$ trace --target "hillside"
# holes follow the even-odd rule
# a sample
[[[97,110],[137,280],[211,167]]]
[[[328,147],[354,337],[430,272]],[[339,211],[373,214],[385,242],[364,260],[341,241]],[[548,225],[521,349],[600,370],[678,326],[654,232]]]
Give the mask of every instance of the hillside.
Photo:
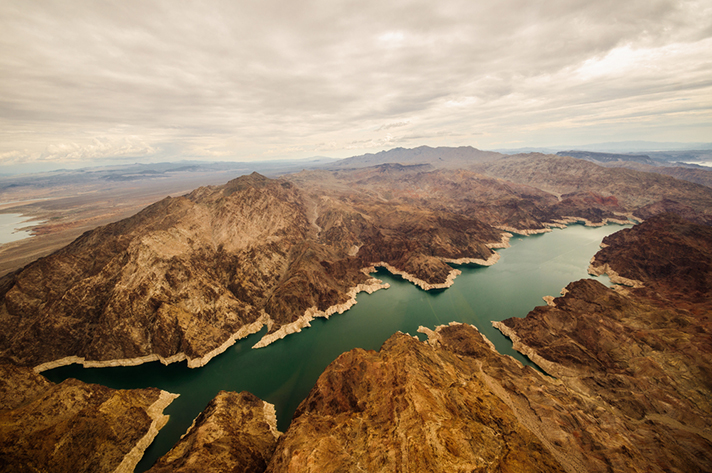
[[[7,423],[0,429],[11,470],[32,455],[49,460],[61,436],[92,435],[108,446],[86,457],[113,466],[132,445],[122,445],[120,456],[108,431],[126,431],[132,442],[145,434],[145,410],[156,402],[158,391],[120,393],[76,383],[49,385],[34,373],[67,363],[106,366],[187,360],[189,367],[201,367],[241,338],[267,327],[258,348],[304,328],[311,320],[349,309],[359,291],[374,291],[383,286],[369,275],[379,265],[427,290],[447,288],[458,274],[457,263],[494,264],[512,232],[539,233],[577,221],[595,226],[636,216],[644,222],[606,238],[589,271],[608,274],[631,287],[612,289],[590,280],[572,282],[561,295],[521,319],[509,319],[496,326],[550,376],[546,376],[496,352],[475,328],[463,325],[423,328],[429,342],[396,333],[378,353],[357,350],[344,354],[329,366],[298,410],[290,428],[278,441],[269,408],[249,394],[221,394],[196,422],[195,430],[158,464],[163,470],[196,464],[239,465],[243,460],[265,471],[521,470],[534,471],[704,471],[712,468],[712,400],[710,292],[712,285],[712,188],[642,171],[608,168],[575,158],[533,154],[481,160],[463,169],[443,163],[390,164],[304,171],[272,180],[257,173],[159,201],[131,217],[84,233],[71,244],[0,279],[0,356],[7,376],[1,385]],[[107,399],[134,413],[144,424],[109,428],[103,413]],[[32,421],[46,411],[50,440],[33,446]],[[78,421],[61,417],[58,403],[78,410]],[[94,397],[98,404],[87,407],[82,402]]]

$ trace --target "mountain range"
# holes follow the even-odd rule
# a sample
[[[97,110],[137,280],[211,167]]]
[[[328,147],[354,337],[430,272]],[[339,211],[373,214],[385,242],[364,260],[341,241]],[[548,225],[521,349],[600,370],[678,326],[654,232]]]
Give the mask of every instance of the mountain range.
[[[533,153],[509,156],[473,149],[420,147],[360,156],[273,179],[255,173],[158,201],[133,216],[86,232],[68,245],[0,278],[0,354],[7,373],[6,392],[25,400],[0,412],[8,427],[0,430],[7,470],[26,463],[34,431],[20,428],[27,416],[52,415],[43,403],[74,403],[59,387],[46,394],[38,372],[68,363],[101,366],[187,360],[189,366],[199,368],[241,338],[268,327],[260,347],[300,330],[313,319],[349,309],[357,293],[380,287],[367,273],[379,265],[425,289],[446,288],[458,274],[452,263],[493,264],[512,233],[539,233],[575,222],[598,226],[611,221],[643,222],[608,238],[592,263],[591,272],[606,272],[631,286],[616,291],[590,281],[572,282],[563,296],[523,318],[502,322],[498,328],[552,377],[547,377],[495,352],[473,327],[456,325],[423,329],[430,338],[425,344],[405,335],[394,335],[378,353],[357,351],[342,355],[324,373],[283,436],[274,433],[267,415],[250,414],[258,430],[225,434],[215,460],[242,462],[233,452],[259,430],[265,452],[252,471],[398,471],[426,469],[436,471],[701,471],[712,467],[710,344],[709,296],[712,278],[712,187],[657,173],[605,166],[572,157]],[[265,407],[247,395],[218,402],[196,422],[227,433],[216,425]],[[189,471],[190,455],[205,455],[206,441],[191,440],[170,454],[176,471]],[[77,417],[51,424],[71,434],[79,421]],[[45,452],[56,448],[58,436],[32,447]],[[34,468],[55,461],[55,454],[43,452]],[[105,469],[114,469],[127,455],[113,454]]]

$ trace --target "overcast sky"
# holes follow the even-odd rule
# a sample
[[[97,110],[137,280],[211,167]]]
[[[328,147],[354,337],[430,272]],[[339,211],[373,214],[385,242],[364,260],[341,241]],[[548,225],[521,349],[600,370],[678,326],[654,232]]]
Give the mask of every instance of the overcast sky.
[[[471,145],[483,149],[510,148],[632,140],[712,142],[712,2],[651,0],[551,0],[307,1],[303,0],[215,1],[4,1],[0,2],[0,164],[37,163],[103,163],[110,158],[133,162],[175,159],[250,160],[319,156],[343,157],[398,147]]]

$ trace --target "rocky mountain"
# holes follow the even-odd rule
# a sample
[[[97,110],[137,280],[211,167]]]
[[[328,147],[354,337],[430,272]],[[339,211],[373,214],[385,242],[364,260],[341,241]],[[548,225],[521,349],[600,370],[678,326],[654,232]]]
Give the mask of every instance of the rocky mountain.
[[[43,369],[72,362],[83,362],[87,365],[132,364],[158,359],[169,362],[188,358],[190,366],[200,366],[238,339],[267,325],[274,339],[299,329],[314,316],[347,309],[357,292],[381,287],[361,270],[375,263],[385,264],[421,279],[422,285],[445,284],[453,270],[442,259],[473,258],[483,261],[494,255],[488,246],[500,243],[501,233],[478,220],[452,212],[441,214],[427,208],[381,205],[370,206],[379,199],[348,188],[349,182],[340,182],[346,193],[314,196],[286,180],[271,180],[254,173],[219,187],[201,188],[183,197],[164,199],[131,218],[88,232],[63,249],[0,280],[0,317],[6,328],[0,334],[4,354],[19,363]]]
[[[639,210],[649,206],[654,206],[665,200],[672,201],[688,207],[694,211],[696,221],[707,224],[712,222],[712,189],[702,185],[677,179],[669,176],[623,168],[610,168],[599,166],[594,163],[569,157],[533,153],[531,154],[510,156],[488,163],[475,166],[476,170],[487,175],[535,187],[560,196],[562,199],[586,197],[592,193],[607,197],[614,197],[620,206],[639,215]]]
[[[400,147],[374,154],[370,153],[341,160],[330,167],[334,169],[343,169],[369,167],[389,163],[396,163],[405,165],[420,164],[427,164],[435,167],[464,168],[476,163],[489,161],[503,157],[501,153],[480,150],[469,146],[463,146],[455,148],[449,147],[442,147],[434,148],[427,146],[421,146],[416,148],[410,149]]]
[[[398,333],[379,352],[351,351],[331,364],[297,412],[290,428],[277,442],[263,403],[248,395],[223,394],[210,404],[181,443],[155,467],[172,469],[211,464],[217,469],[245,465],[244,471],[284,471],[419,470],[448,471],[703,471],[712,469],[712,400],[710,301],[712,238],[708,227],[659,213],[672,209],[699,222],[711,222],[712,189],[649,173],[601,167],[589,162],[560,156],[527,155],[480,161],[463,170],[420,163],[308,171],[272,180],[256,174],[158,202],[130,218],[90,231],[66,247],[0,280],[0,355],[11,364],[3,370],[9,380],[0,391],[5,407],[0,425],[6,466],[50,464],[63,471],[77,459],[70,450],[50,450],[65,441],[82,442],[103,453],[88,459],[87,470],[115,469],[155,422],[156,403],[168,396],[158,391],[116,391],[71,381],[52,386],[33,372],[72,362],[93,366],[188,359],[189,366],[200,367],[239,338],[268,326],[263,345],[307,325],[312,318],[348,309],[358,291],[378,289],[379,284],[366,273],[377,264],[427,289],[446,287],[458,273],[449,263],[493,264],[497,259],[491,248],[507,244],[507,231],[539,232],[574,221],[598,224],[636,214],[646,222],[607,238],[590,271],[608,273],[632,288],[613,290],[591,281],[572,282],[563,295],[532,311],[525,319],[510,319],[498,325],[548,376],[498,354],[472,326],[456,325],[427,330],[428,342]],[[109,410],[130,420],[116,427],[104,416]]]
[[[93,473],[100,472],[131,472],[142,457],[145,450],[169,418],[161,412],[176,396],[154,388],[135,390],[116,390],[71,379],[55,385],[29,369],[0,362],[2,403],[0,407],[0,472],[68,471]]]
[[[134,364],[157,359],[167,363],[188,358],[190,366],[200,366],[238,339],[268,325],[270,333],[264,344],[304,327],[312,317],[347,310],[358,291],[381,287],[362,270],[381,264],[427,288],[445,287],[457,273],[447,261],[493,263],[492,247],[502,244],[502,231],[495,228],[545,230],[548,225],[561,225],[567,215],[599,221],[625,209],[603,199],[558,202],[555,197],[532,187],[503,182],[467,171],[434,170],[426,166],[385,165],[361,170],[302,172],[287,179],[271,180],[257,174],[241,177],[223,186],[200,188],[180,198],[166,198],[130,218],[88,232],[68,246],[0,280],[0,318],[6,328],[0,334],[2,353],[19,363],[43,369],[76,361],[92,367],[110,364]]]
[[[200,188],[182,197],[164,199],[129,218],[88,232],[66,247],[0,280],[0,353],[18,363],[41,370],[68,363],[102,366],[160,360],[165,363],[186,359],[191,367],[201,366],[239,339],[266,326],[270,333],[259,343],[260,347],[308,325],[313,318],[344,311],[354,303],[356,293],[382,287],[366,273],[379,264],[427,289],[447,287],[458,273],[447,263],[493,264],[497,256],[491,248],[503,245],[504,231],[532,233],[582,220],[592,224],[625,220],[634,213],[645,218],[675,206],[689,208],[685,215],[700,222],[712,221],[712,189],[660,175],[620,169],[607,169],[582,160],[557,156],[531,155],[507,157],[474,165],[485,173],[421,164],[412,165],[390,164],[341,170],[306,171],[274,180],[253,173],[223,185]],[[457,155],[470,149],[428,150]]]
[[[277,431],[274,406],[263,401],[248,392],[236,393],[221,391],[195,420],[193,425],[172,450],[158,460],[149,473],[179,473],[212,471],[217,472],[243,472],[264,471],[275,449],[277,440],[281,434]]]
[[[599,163],[624,162],[630,162],[641,163],[655,166],[658,164],[647,155],[643,154],[604,153],[587,151],[572,150],[570,151],[560,151],[555,154],[559,156],[567,156]]]
[[[707,285],[686,292],[682,306],[675,291],[660,292],[674,286],[675,272],[689,274],[685,281],[709,281],[712,235],[708,229],[667,214],[611,236],[593,264],[604,262],[628,278],[639,277],[644,288],[618,291],[590,279],[572,283],[548,306],[538,307],[525,318],[506,320],[499,327],[515,341],[515,347],[535,360],[549,375],[544,375],[498,353],[474,327],[458,324],[423,330],[429,337],[427,344],[405,334],[393,335],[378,352],[355,350],[344,354],[329,366],[295,414],[291,426],[280,441],[267,471],[661,471],[709,471],[712,466],[712,372],[712,326]],[[669,253],[670,245],[680,245],[679,252]]]
[[[290,427],[280,442],[267,471],[308,471],[565,471],[536,435],[517,418],[517,413],[509,405],[512,401],[494,390],[508,391],[493,376],[502,364],[489,362],[493,358],[531,383],[540,378],[539,374],[508,359],[500,358],[472,326],[457,325],[442,328],[431,334],[432,346],[405,334],[396,334],[385,343],[379,352],[356,350],[343,354],[329,366],[297,411]]]
[[[703,185],[708,187],[712,187],[712,168],[687,164],[683,166],[670,164],[662,166],[655,166],[627,161],[625,162],[617,162],[605,163],[606,166],[615,167],[623,167],[639,171],[656,173],[671,176],[677,179],[683,180]]]

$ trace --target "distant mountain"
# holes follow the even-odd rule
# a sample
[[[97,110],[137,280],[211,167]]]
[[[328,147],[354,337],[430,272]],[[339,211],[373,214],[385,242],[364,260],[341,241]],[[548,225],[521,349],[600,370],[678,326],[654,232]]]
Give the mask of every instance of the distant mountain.
[[[562,151],[555,153],[560,156],[569,156],[580,159],[601,163],[607,163],[619,161],[630,161],[652,165],[656,165],[656,162],[647,155],[614,153],[606,153],[596,152],[571,150],[573,151]]]
[[[604,153],[644,153],[656,158],[652,153],[660,153],[664,155],[670,152],[679,152],[712,151],[712,143],[702,142],[684,143],[686,142],[663,142],[641,141],[623,141],[619,142],[613,142],[595,143],[583,145],[559,145],[543,147],[529,147],[496,149],[492,150],[506,154],[515,154],[535,152],[547,154],[554,154],[560,151],[571,150],[573,149]]]
[[[462,167],[467,168],[473,164],[489,161],[501,157],[501,153],[480,150],[469,146],[457,147],[440,147],[434,148],[427,146],[410,149],[400,147],[374,154],[370,153],[341,160],[328,168],[333,169],[358,168],[390,163],[411,164],[429,164],[435,167],[444,167],[451,168]]]
[[[598,143],[576,146],[575,148],[586,150],[602,152],[643,152],[664,151],[687,150],[712,150],[712,143],[708,142],[665,142],[643,141],[621,141],[619,142],[610,142]],[[571,149],[573,147],[569,146],[565,148]]]

